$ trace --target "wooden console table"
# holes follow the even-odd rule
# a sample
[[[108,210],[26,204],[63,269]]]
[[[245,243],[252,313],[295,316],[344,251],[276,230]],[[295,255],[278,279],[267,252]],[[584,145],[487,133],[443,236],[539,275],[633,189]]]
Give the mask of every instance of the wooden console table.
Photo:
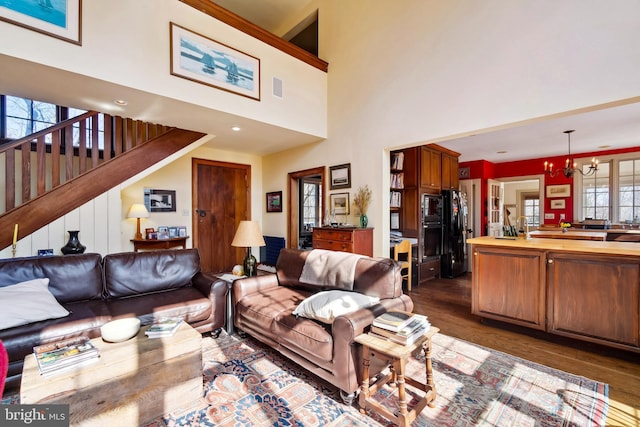
[[[165,239],[133,239],[129,240],[134,244],[134,252],[138,252],[140,250],[159,250],[168,249],[176,247],[182,247],[182,249],[186,249],[186,240],[190,237],[188,236],[184,237],[180,237]]]
[[[435,407],[434,401],[437,395],[433,375],[431,357],[431,338],[439,332],[438,328],[433,326],[412,345],[404,345],[365,333],[357,336],[354,340],[362,345],[363,367],[363,378],[359,398],[360,411],[364,413],[367,408],[403,427],[408,427],[426,406]],[[426,384],[422,384],[418,381],[406,375],[405,370],[408,358],[420,345],[425,353]],[[372,398],[388,382],[396,382],[399,404],[399,413],[395,414]],[[390,362],[390,373],[369,385],[369,370],[371,357],[376,357]],[[425,395],[416,403],[411,410],[408,409],[405,383],[424,391]]]

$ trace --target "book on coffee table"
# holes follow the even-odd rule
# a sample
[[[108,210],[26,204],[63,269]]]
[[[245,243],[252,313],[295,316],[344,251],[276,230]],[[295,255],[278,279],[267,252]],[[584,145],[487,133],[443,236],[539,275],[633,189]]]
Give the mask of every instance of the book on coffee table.
[[[99,351],[89,339],[86,335],[69,339],[37,346],[33,348],[34,355],[37,362],[40,373],[44,375],[66,371],[86,364],[98,360],[99,356]]]
[[[378,316],[373,320],[372,325],[376,327],[385,329],[393,332],[397,332],[408,325],[412,321],[414,314],[409,312],[397,311],[389,311]]]
[[[158,320],[157,320],[145,331],[145,335],[149,338],[158,338],[172,336],[179,327],[183,320],[179,318],[163,318]]]

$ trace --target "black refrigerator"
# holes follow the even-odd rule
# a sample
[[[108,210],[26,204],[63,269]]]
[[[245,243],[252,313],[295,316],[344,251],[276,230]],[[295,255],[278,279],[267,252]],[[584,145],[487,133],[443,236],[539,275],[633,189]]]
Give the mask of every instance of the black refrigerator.
[[[467,221],[467,213],[466,200],[465,196],[456,190],[442,190],[442,215],[443,241],[441,263],[441,276],[447,278],[454,278],[466,272],[466,243]]]

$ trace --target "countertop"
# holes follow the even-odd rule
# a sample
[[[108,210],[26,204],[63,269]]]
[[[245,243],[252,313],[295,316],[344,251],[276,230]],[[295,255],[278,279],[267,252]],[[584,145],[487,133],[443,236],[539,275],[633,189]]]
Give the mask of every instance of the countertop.
[[[498,238],[491,236],[485,236],[468,239],[467,243],[474,245],[510,248],[519,249],[528,249],[575,252],[609,255],[619,255],[640,256],[640,244],[632,242],[600,241],[544,238],[519,239],[507,238]]]
[[[570,230],[566,232],[560,231],[556,231],[538,230],[530,233],[531,237],[546,238],[564,239],[577,240],[584,240],[605,241],[607,236],[607,232],[601,231],[592,231],[588,230],[574,231]]]

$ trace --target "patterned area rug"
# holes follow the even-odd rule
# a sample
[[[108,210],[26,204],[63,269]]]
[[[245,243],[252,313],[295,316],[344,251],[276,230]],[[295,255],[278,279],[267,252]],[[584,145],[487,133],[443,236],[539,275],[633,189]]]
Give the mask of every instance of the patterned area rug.
[[[434,378],[438,395],[435,408],[425,408],[412,426],[600,426],[605,424],[608,407],[608,385],[573,375],[438,333],[433,339],[433,360]],[[351,407],[342,404],[338,390],[252,338],[242,339],[235,335],[228,336],[223,333],[218,339],[203,338],[204,397],[199,401],[153,422],[147,426],[373,426],[389,425],[388,421],[380,417],[360,414],[355,404]],[[424,383],[424,356],[418,355],[408,363],[409,374]],[[376,396],[383,405],[393,410],[398,410],[392,388],[384,388]],[[1,403],[17,403],[17,395],[5,396]],[[420,392],[408,387],[410,395],[415,403]]]

